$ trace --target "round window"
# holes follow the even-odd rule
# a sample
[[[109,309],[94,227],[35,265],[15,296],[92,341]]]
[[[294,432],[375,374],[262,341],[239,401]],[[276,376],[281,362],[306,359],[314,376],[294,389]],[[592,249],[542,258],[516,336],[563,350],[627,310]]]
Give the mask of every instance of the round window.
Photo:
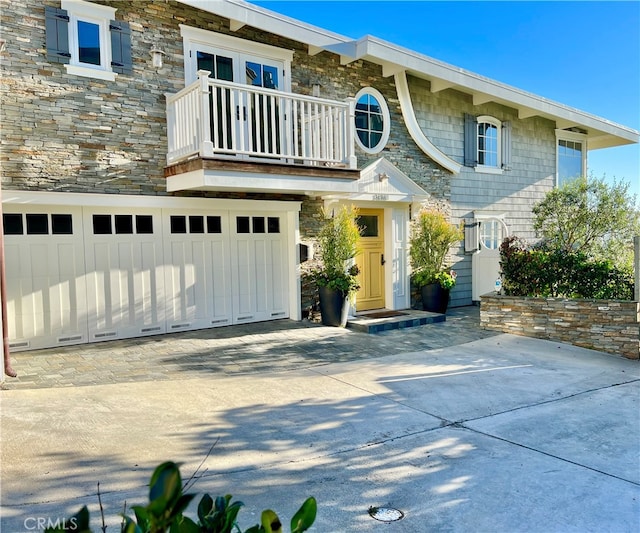
[[[390,117],[387,105],[381,93],[375,89],[371,88],[364,88],[356,94],[355,117],[355,124],[356,142],[361,149],[368,153],[376,153],[382,150],[388,141],[390,126]]]

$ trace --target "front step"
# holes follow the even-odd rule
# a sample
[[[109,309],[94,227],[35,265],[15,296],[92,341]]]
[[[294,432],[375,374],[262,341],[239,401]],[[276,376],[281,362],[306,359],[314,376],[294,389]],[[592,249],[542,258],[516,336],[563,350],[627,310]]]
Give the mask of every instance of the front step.
[[[442,314],[411,309],[399,311],[380,310],[360,312],[356,314],[355,318],[348,318],[347,327],[355,331],[373,334],[390,330],[407,328],[446,321],[446,315]]]

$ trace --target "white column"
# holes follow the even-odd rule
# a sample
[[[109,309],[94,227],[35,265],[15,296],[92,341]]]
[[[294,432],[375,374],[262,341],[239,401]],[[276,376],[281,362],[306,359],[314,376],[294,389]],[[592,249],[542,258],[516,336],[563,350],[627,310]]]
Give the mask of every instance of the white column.
[[[209,89],[209,78],[210,72],[205,70],[198,70],[197,74],[200,84],[200,108],[199,112],[200,124],[200,137],[201,141],[200,152],[200,157],[213,157],[213,144],[211,140],[210,108]]]

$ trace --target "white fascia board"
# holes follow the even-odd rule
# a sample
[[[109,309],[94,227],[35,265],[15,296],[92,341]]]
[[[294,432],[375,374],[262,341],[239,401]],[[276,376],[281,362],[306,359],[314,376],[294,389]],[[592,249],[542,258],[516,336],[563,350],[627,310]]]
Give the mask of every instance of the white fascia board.
[[[376,63],[386,65],[395,63],[405,68],[410,74],[420,78],[439,80],[438,84],[450,83],[453,88],[476,95],[478,103],[485,102],[490,100],[517,109],[524,108],[527,116],[533,116],[533,111],[537,115],[553,120],[559,120],[565,123],[594,130],[591,134],[597,137],[607,134],[617,138],[611,140],[611,146],[628,144],[640,142],[640,132],[633,129],[585,112],[462,69],[371,36],[358,40],[358,58],[363,58]]]
[[[303,177],[292,175],[265,174],[216,170],[197,170],[167,178],[167,192],[174,192],[188,190],[235,191],[287,193],[292,194],[349,193],[357,191],[357,181],[352,179]]]
[[[178,0],[183,4],[233,20],[236,25],[241,23],[307,44],[319,47],[324,47],[351,41],[352,39],[280,14],[241,0]]]
[[[249,205],[251,209],[278,212],[289,211],[300,212],[301,202],[295,201],[250,200],[213,198],[200,198],[165,196],[111,194],[53,192],[35,191],[9,191],[4,189],[2,204],[87,207],[150,208],[216,209],[237,210],[246,210]]]

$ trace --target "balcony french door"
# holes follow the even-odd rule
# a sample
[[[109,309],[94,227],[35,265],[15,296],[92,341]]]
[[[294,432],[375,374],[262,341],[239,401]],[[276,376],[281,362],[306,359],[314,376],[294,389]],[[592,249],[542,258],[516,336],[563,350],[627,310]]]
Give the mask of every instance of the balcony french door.
[[[255,92],[247,92],[238,87],[211,87],[210,100],[211,137],[215,152],[235,157],[248,157],[249,152],[254,157],[273,157],[281,152],[282,142],[282,122],[283,118],[277,96]],[[211,78],[276,91],[281,89],[281,73],[284,73],[284,63],[242,53],[195,44],[190,52],[195,58],[196,70],[208,70]]]

